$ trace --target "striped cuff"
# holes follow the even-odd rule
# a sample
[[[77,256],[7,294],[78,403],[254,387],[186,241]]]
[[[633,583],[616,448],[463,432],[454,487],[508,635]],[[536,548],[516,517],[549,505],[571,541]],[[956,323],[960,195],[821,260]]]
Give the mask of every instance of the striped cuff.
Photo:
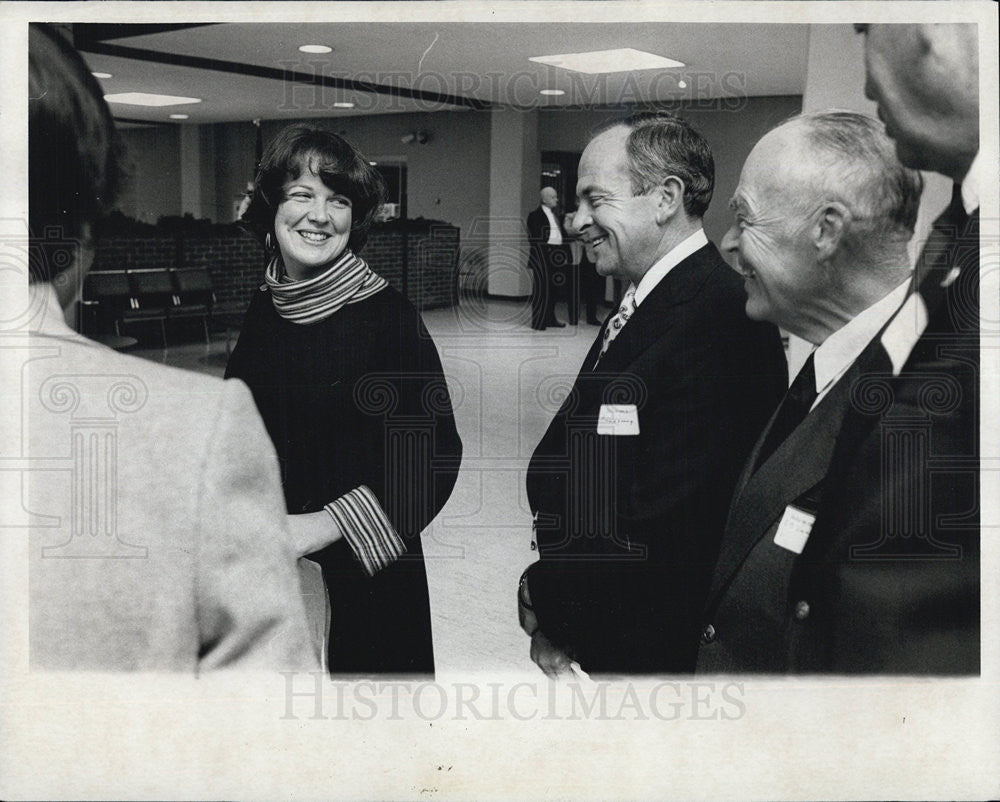
[[[374,494],[367,486],[362,485],[323,507],[333,518],[343,533],[351,548],[369,576],[373,575],[393,562],[406,551],[405,545],[393,527]]]

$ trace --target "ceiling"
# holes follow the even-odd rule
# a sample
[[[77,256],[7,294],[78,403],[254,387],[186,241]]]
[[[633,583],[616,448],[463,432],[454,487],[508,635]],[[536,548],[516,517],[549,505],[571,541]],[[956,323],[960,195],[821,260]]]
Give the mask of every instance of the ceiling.
[[[122,121],[170,123],[169,113],[188,113],[187,123],[198,123],[490,108],[501,104],[522,107],[607,107],[625,103],[694,101],[767,95],[797,95],[804,91],[809,26],[784,24],[656,23],[576,23],[346,22],[177,25],[74,24],[72,35],[92,70],[113,74],[101,82],[107,93],[140,91],[203,98],[203,103],[157,108],[112,104],[113,113]],[[532,56],[624,48],[639,49],[683,62],[685,67],[594,75],[571,72],[529,61]],[[302,44],[322,44],[334,48],[328,55],[306,55],[296,49]],[[541,89],[563,89],[563,96],[540,96]],[[353,109],[334,108],[334,102],[354,102]]]

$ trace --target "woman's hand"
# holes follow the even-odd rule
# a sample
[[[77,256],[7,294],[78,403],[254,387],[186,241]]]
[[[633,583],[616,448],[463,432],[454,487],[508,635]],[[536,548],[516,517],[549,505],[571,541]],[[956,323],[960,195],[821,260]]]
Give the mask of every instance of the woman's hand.
[[[320,550],[342,538],[343,534],[336,522],[330,514],[322,510],[318,512],[288,515],[287,520],[298,557],[306,556]]]

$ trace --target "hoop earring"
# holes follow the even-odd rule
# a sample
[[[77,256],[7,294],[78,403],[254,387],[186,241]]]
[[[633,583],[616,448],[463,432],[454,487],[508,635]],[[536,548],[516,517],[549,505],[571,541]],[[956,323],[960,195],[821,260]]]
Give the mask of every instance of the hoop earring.
[[[269,231],[265,237],[265,246],[266,250],[270,251],[274,251],[274,246],[271,233]]]

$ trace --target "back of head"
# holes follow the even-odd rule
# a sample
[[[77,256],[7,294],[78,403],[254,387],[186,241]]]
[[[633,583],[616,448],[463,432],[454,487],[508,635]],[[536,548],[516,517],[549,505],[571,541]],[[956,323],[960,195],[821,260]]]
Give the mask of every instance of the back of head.
[[[605,124],[597,134],[619,125],[628,128],[627,153],[633,193],[637,195],[646,193],[669,176],[674,176],[684,183],[683,207],[689,217],[701,218],[709,206],[714,188],[714,160],[707,142],[699,132],[681,117],[667,112],[643,112]]]
[[[923,185],[919,172],[905,167],[897,157],[894,145],[881,122],[864,114],[840,110],[829,110],[796,115],[777,128],[795,127],[801,130],[803,142],[809,153],[807,169],[802,173],[803,193],[811,196],[805,203],[838,201],[850,210],[852,224],[847,236],[851,249],[875,256],[881,253],[888,259],[905,253],[905,248],[914,231]]]
[[[80,56],[56,30],[45,24],[29,25],[29,225],[32,247],[37,248],[50,241],[85,241],[89,236],[91,226],[115,202],[122,183],[121,147],[111,114],[104,100],[101,88]],[[30,281],[52,281],[53,275],[72,265],[63,263],[51,265],[44,259],[33,259]]]

